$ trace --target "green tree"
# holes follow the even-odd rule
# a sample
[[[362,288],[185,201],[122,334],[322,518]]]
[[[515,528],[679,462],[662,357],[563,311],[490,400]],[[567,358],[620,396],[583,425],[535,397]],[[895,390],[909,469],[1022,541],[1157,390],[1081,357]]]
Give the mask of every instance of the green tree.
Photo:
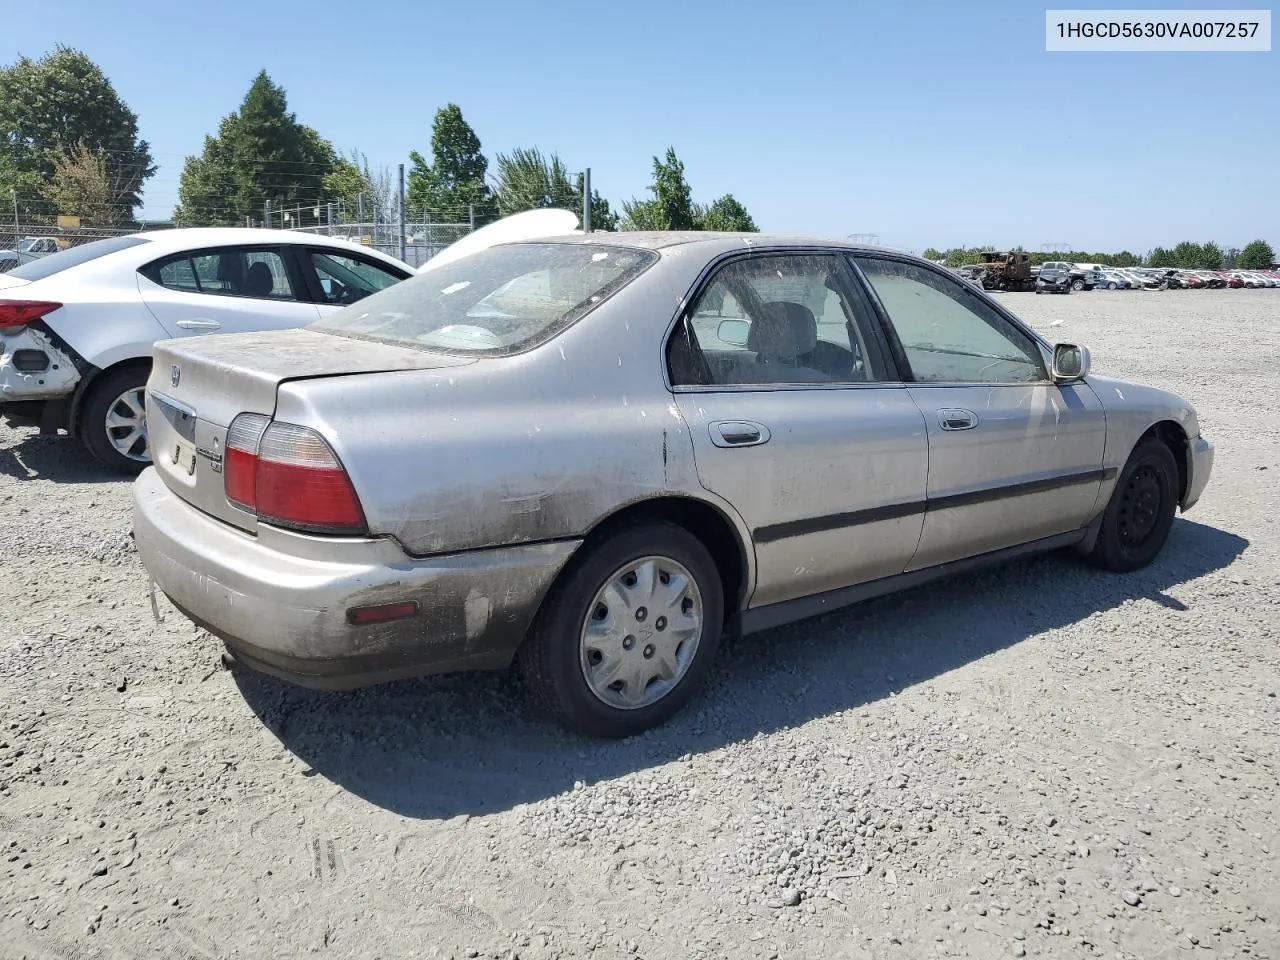
[[[581,191],[571,180],[567,168],[557,154],[545,156],[536,148],[518,148],[509,155],[499,154],[494,158],[497,171],[494,192],[499,215],[506,216],[533,209],[554,208],[572,210],[580,206]]]
[[[1176,245],[1172,252],[1173,261],[1172,266],[1177,267],[1195,267],[1203,257],[1203,249],[1200,244],[1184,241]]]
[[[935,248],[929,247],[924,250],[922,256],[926,259],[933,261],[944,259],[944,254]]]
[[[496,211],[486,180],[488,163],[482,152],[480,140],[456,104],[450,103],[438,110],[433,123],[430,162],[418,151],[411,152],[412,167],[408,174],[407,195],[408,214],[411,219],[426,218],[439,223],[465,223],[473,210],[477,223],[487,223],[495,217]]]
[[[699,229],[710,231],[739,232],[758,232],[758,228],[745,207],[729,193],[715,201],[704,210],[700,210],[697,219],[697,225]]]
[[[132,178],[121,175],[118,166],[109,163],[104,150],[90,150],[83,142],[63,152],[56,160],[52,176],[41,188],[42,195],[52,203],[57,214],[79,217],[82,227],[117,228],[132,222],[132,209],[127,202],[133,188]]]
[[[1223,254],[1222,248],[1216,242],[1210,241],[1201,246],[1201,260],[1197,265],[1198,269],[1217,270],[1222,268]]]
[[[649,188],[653,199],[635,200],[623,203],[624,228],[636,230],[695,230],[699,227],[690,187],[685,177],[684,165],[677,157],[673,148],[669,147],[663,160],[653,157],[653,181]]]
[[[298,122],[295,114],[288,111],[286,93],[262,71],[255,79],[239,109],[222,119],[217,136],[207,136],[202,154],[186,158],[179,186],[180,203],[173,216],[180,225],[242,225],[246,218],[262,219],[266,202],[270,201],[276,217],[292,210],[292,225],[315,217],[313,209],[325,203],[325,181],[338,159],[333,147],[312,128]]]
[[[1141,265],[1141,259],[1127,250],[1123,250],[1113,256],[1113,265],[1119,267],[1131,267]]]
[[[81,144],[88,150],[102,157],[112,182],[124,187],[119,202],[125,209],[124,219],[131,222],[134,209],[140,205],[143,184],[156,170],[147,142],[138,137],[137,118],[117,93],[101,69],[85,53],[60,45],[53,52],[37,60],[22,56],[16,63],[0,69],[0,134],[8,162],[0,168],[0,193],[7,199],[11,188],[18,194],[21,215],[28,216],[48,205],[41,202],[40,188],[53,177],[58,160]]]
[[[1225,250],[1223,256],[1223,269],[1236,269],[1238,265],[1238,259],[1241,252],[1240,248],[1230,247]]]
[[[1147,266],[1158,268],[1170,268],[1178,265],[1172,252],[1161,247],[1156,247],[1147,254]]]
[[[1237,259],[1238,267],[1245,270],[1268,269],[1276,262],[1273,248],[1263,240],[1259,239],[1249,243],[1241,250]]]

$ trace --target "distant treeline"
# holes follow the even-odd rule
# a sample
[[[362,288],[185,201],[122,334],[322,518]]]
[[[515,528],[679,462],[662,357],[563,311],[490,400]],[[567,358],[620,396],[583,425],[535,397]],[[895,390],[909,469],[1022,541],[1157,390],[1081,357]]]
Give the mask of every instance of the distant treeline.
[[[1012,250],[1027,253],[1032,264],[1041,264],[1047,261],[1062,261],[1122,267],[1141,266],[1204,269],[1267,269],[1276,261],[1273,249],[1266,241],[1256,240],[1241,248],[1223,248],[1211,241],[1203,244],[1185,241],[1171,248],[1157,247],[1141,256],[1126,250],[1114,253],[1078,251],[1029,252],[1018,246]],[[954,267],[980,262],[983,254],[997,250],[992,246],[969,248],[953,248],[943,251],[931,248],[924,250],[923,257],[935,261],[944,261],[947,266]]]

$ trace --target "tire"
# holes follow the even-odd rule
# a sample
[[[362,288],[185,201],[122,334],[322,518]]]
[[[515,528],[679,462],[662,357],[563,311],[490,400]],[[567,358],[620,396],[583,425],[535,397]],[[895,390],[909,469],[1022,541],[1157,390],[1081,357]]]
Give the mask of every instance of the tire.
[[[1107,289],[1113,291],[1118,289],[1118,285],[1114,282],[1110,282],[1107,287]]]
[[[1075,279],[1071,284],[1071,289],[1076,292],[1084,290],[1085,286],[1084,281],[1079,279]]]
[[[1118,477],[1115,489],[1104,513],[1097,541],[1088,558],[1096,565],[1117,572],[1129,572],[1148,565],[1159,553],[1167,540],[1177,508],[1179,476],[1174,454],[1165,442],[1149,437],[1138,444]]]
[[[1036,294],[1038,295],[1042,294],[1043,290],[1037,287],[1035,291]]]
[[[134,412],[125,401],[126,396],[133,393],[132,403],[138,407],[150,372],[147,366],[133,365],[110,372],[99,379],[90,389],[81,411],[78,432],[85,446],[96,459],[117,472],[136,475],[151,463],[146,434],[145,411],[133,420],[140,420],[140,435],[130,448],[131,457],[121,450],[113,440],[113,436],[122,443],[129,437],[128,415]],[[108,428],[108,416],[121,425]]]
[[[627,527],[581,550],[547,596],[519,656],[521,672],[530,697],[541,711],[572,731],[589,736],[621,738],[658,726],[675,715],[698,690],[713,662],[723,628],[723,588],[715,562],[703,543],[682,527],[665,521]],[[605,664],[604,654],[613,654],[622,676],[606,687],[607,676],[589,682],[591,666]],[[671,613],[697,621],[695,631],[677,642],[678,629],[666,635],[667,617]],[[687,575],[688,586],[677,593],[666,592],[662,574]],[[678,604],[650,617],[650,609],[665,593]],[[660,679],[657,674],[664,659],[675,679]],[[627,577],[649,566],[650,576],[627,583]],[[663,658],[661,641],[673,644]],[[607,626],[616,614],[620,622],[614,627]],[[639,678],[633,687],[626,674]],[[611,585],[616,599],[611,602],[608,595]]]

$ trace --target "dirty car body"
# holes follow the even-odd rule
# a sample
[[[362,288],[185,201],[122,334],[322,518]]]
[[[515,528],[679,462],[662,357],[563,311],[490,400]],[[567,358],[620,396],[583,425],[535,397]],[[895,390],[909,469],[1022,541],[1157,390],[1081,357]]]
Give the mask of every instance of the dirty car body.
[[[660,722],[682,702],[723,630],[756,631],[1004,557],[1068,546],[1095,551],[1133,453],[1158,437],[1175,463],[1139,492],[1152,516],[1195,504],[1213,461],[1190,406],[1172,394],[1090,375],[1086,350],[1048,344],[974,286],[917,257],[845,244],[744,235],[632,233],[501,245],[416,277],[305,329],[158,343],[146,401],[156,460],[134,486],[134,529],[140,555],[159,589],[249,666],[313,687],[341,688],[440,671],[507,667],[519,650],[562,721],[587,732],[623,734]]]

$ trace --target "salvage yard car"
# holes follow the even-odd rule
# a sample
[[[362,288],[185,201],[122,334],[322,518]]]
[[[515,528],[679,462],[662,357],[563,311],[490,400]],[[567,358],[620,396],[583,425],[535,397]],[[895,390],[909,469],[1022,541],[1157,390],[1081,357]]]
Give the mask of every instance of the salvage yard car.
[[[1148,565],[1164,546],[1177,510],[1193,507],[1209,479],[1213,456],[1190,405],[1173,394],[1092,374],[1086,347],[1046,342],[1001,305],[944,269],[905,254],[841,243],[705,233],[622,233],[500,244],[423,273],[303,329],[160,342],[146,395],[156,461],[134,484],[134,539],[150,577],[178,609],[225,642],[235,662],[309,686],[337,689],[444,671],[520,667],[534,700],[565,725],[588,735],[629,736],[671,718],[705,679],[722,634],[768,628],[994,561],[1069,546],[1114,572]]]
[[[34,259],[0,276],[0,416],[17,425],[39,425],[44,433],[66,429],[103,463],[120,471],[137,473],[151,461],[143,393],[150,370],[152,344],[159,339],[302,326],[414,274],[406,264],[367,248],[319,236],[279,230],[216,228],[163,230],[99,240]]]

